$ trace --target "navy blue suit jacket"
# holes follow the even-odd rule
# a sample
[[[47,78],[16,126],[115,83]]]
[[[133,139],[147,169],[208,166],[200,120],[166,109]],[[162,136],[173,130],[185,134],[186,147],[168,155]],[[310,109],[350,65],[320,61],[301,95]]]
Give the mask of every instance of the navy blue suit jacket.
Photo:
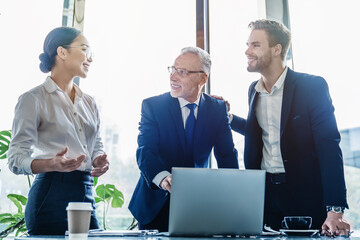
[[[288,69],[284,84],[284,86],[281,115],[280,134],[280,140],[281,152],[286,174],[287,181],[299,195],[308,197],[323,204],[323,206],[347,206],[342,154],[341,150],[339,146],[340,138],[334,114],[334,109],[326,81],[322,77],[310,75],[302,73],[298,73]],[[255,86],[258,81],[254,81],[251,85],[248,92],[249,102],[249,112],[246,120],[235,115],[231,124],[232,129],[246,136],[245,141],[244,157],[245,167],[249,169],[260,169],[262,158],[262,150],[263,146],[262,137],[262,130],[259,125],[255,114],[255,110],[258,94],[255,89]]]
[[[178,99],[171,97],[170,92],[165,94],[145,99],[142,104],[141,120],[139,124],[138,147],[136,155],[141,175],[136,187],[129,205],[129,208],[135,218],[142,224],[146,224],[152,221],[157,215],[169,197],[168,193],[154,185],[152,181],[157,174],[165,170],[171,173],[172,167],[194,167],[194,161],[201,167],[208,167],[209,156],[213,147],[219,168],[238,168],[237,152],[234,146],[225,103],[224,102],[213,98],[203,93],[199,103],[196,124],[194,132],[193,161],[190,163],[186,157],[185,144],[185,134],[180,105]]]

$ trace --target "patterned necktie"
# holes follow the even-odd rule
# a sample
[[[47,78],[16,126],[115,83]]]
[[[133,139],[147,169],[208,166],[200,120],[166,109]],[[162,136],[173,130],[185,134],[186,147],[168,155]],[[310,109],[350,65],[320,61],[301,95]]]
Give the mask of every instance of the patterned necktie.
[[[198,106],[194,103],[190,103],[185,106],[190,109],[190,113],[186,121],[185,128],[186,143],[188,152],[190,155],[188,156],[192,156],[193,144],[193,138],[195,126],[195,121],[196,123],[194,112],[196,106]]]

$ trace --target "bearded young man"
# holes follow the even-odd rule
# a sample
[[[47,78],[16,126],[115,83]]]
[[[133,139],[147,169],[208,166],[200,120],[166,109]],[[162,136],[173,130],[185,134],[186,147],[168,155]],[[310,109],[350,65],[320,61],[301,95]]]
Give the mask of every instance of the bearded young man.
[[[261,74],[261,79],[251,84],[248,92],[249,104],[249,111],[247,119],[232,115],[230,116],[232,129],[244,135],[245,139],[244,160],[246,169],[263,169],[267,171],[264,223],[275,229],[279,229],[284,216],[311,216],[313,221],[312,229],[321,229],[325,235],[347,235],[351,227],[343,217],[344,208],[348,208],[344,175],[342,153],[339,146],[340,136],[334,114],[334,110],[327,83],[322,77],[296,72],[287,67],[285,59],[291,40],[290,31],[280,23],[269,20],[258,20],[249,24],[251,32],[247,42],[248,48],[245,53],[248,59],[247,71],[252,72],[257,72]]]

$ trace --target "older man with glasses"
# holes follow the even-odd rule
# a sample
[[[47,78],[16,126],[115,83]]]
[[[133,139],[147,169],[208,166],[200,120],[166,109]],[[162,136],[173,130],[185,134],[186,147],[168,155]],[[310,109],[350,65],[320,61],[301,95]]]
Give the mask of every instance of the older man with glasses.
[[[234,146],[225,102],[213,98],[201,92],[210,75],[211,62],[209,54],[200,48],[194,47],[188,47],[181,50],[180,55],[176,58],[173,66],[169,67],[171,92],[145,99],[142,104],[142,109],[138,140],[138,147],[136,155],[141,175],[129,205],[130,210],[139,223],[139,229],[157,229],[161,231],[168,231],[169,205],[169,194],[171,190],[171,167],[186,167],[207,168],[209,164],[209,157],[213,147],[217,163],[219,168],[238,168],[237,152]]]

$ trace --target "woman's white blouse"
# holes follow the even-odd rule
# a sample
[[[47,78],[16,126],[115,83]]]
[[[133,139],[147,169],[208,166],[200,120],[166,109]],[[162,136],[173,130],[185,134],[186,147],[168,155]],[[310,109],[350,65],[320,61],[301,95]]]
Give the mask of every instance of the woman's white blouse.
[[[83,154],[86,154],[86,159],[78,169],[82,171],[91,171],[92,167],[92,161],[98,156],[103,153],[103,146],[99,133],[100,122],[98,109],[93,98],[81,91],[79,87],[74,84],[75,90],[75,99],[73,103],[67,94],[59,88],[55,82],[48,76],[45,82],[20,96],[15,109],[15,115],[12,130],[12,138],[8,153],[8,162],[10,170],[16,174],[32,174],[31,164],[34,159],[48,159],[53,157],[67,146],[69,149],[66,155],[67,158],[75,158]]]

